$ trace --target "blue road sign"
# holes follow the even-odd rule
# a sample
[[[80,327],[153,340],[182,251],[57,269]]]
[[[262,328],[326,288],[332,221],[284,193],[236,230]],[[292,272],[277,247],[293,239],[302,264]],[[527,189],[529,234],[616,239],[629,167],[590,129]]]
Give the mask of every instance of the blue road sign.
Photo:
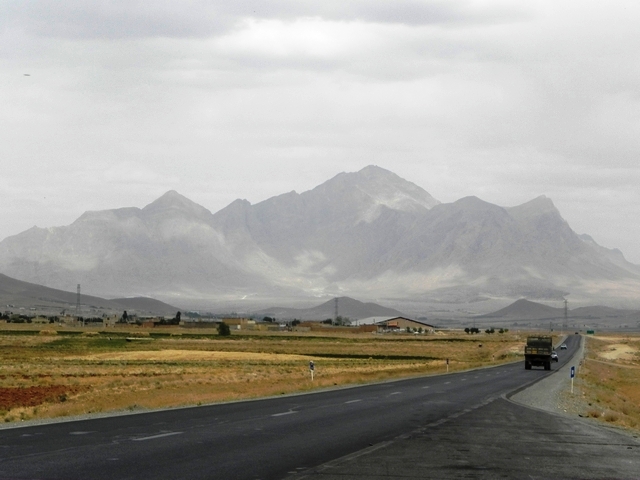
[[[572,379],[575,377],[575,366],[572,366],[571,369],[571,373],[570,375]]]
[[[312,372],[314,369],[314,363],[315,362],[311,361],[309,363],[309,368]]]

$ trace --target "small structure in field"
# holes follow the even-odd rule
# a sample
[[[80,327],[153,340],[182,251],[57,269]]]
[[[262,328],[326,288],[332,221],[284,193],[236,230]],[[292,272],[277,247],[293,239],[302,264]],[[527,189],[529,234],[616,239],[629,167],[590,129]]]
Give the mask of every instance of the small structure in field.
[[[417,320],[402,316],[396,316],[392,317],[370,317],[356,321],[358,325],[376,325],[377,331],[381,333],[394,332],[407,332],[428,333],[430,334],[435,332],[435,326],[427,323],[421,320]]]

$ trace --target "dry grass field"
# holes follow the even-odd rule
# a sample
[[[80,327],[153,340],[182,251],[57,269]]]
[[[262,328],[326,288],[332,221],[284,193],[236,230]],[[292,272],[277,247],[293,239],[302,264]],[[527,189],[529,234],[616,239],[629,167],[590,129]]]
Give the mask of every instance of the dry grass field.
[[[191,333],[177,327],[142,333],[142,329],[84,332],[67,328],[56,330],[11,329],[6,325],[0,328],[0,421],[10,422],[33,418],[56,417],[98,412],[193,405],[306,391],[340,385],[355,384],[409,376],[446,372],[446,358],[452,371],[521,359],[525,336],[512,334],[468,335],[463,333],[419,335],[276,333],[234,334],[229,337],[219,337],[214,330]],[[311,381],[308,361],[315,362],[315,379]],[[138,340],[126,339],[137,335]]]
[[[587,404],[587,415],[615,425],[640,430],[640,335],[636,334],[630,335],[624,335],[616,334],[591,336],[587,337],[585,360],[578,376],[584,400]]]

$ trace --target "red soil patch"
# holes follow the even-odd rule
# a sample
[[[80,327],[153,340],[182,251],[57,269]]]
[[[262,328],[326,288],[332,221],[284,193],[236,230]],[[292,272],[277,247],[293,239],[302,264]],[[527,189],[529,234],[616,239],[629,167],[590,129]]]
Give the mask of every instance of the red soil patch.
[[[68,395],[76,392],[78,389],[62,385],[50,385],[48,386],[12,387],[0,388],[0,410],[9,410],[16,407],[25,407],[36,406],[46,402],[55,403],[66,401]]]

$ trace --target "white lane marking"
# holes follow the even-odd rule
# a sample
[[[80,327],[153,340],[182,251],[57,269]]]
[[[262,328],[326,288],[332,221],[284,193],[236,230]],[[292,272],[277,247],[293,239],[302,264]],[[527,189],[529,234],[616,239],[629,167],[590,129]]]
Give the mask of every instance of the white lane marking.
[[[75,431],[73,432],[69,432],[69,435],[84,435],[92,433],[95,433],[91,431]]]
[[[388,395],[391,395],[389,396],[393,395],[397,395],[403,393],[399,391],[395,392],[392,393]]]
[[[356,399],[354,400],[346,401],[345,404],[349,404],[359,402],[363,400],[359,399]]]
[[[431,423],[426,426],[428,427],[435,427],[440,425],[446,422],[448,420],[445,418],[443,418],[439,420]]]
[[[426,389],[431,388],[428,386],[425,386],[421,388]]]
[[[449,381],[447,382],[445,382],[445,384],[449,384],[452,382]]]
[[[461,381],[466,381],[467,379],[468,378],[465,378],[461,379]]]
[[[284,412],[271,415],[272,417],[276,417],[288,415],[297,413],[297,411],[286,411],[288,412]]]
[[[133,438],[132,441],[144,441],[149,440],[166,437],[170,436],[177,435],[184,433],[185,432],[166,432],[168,433],[159,434],[147,437]]]

